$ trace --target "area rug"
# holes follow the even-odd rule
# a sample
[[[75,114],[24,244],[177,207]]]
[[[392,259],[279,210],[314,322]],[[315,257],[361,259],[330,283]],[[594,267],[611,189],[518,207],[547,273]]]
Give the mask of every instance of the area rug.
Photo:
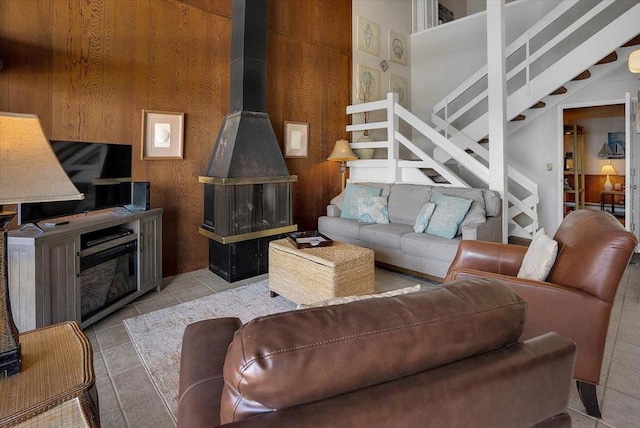
[[[177,413],[178,388],[181,344],[184,330],[188,324],[207,319],[233,316],[239,318],[245,323],[256,317],[295,309],[297,305],[280,296],[269,298],[268,279],[260,282],[216,294],[125,320],[124,324],[132,340],[134,346],[162,399],[175,420]]]

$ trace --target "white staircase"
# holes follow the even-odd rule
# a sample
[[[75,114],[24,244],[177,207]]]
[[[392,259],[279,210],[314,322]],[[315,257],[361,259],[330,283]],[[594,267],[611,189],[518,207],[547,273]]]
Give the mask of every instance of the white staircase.
[[[633,47],[619,47],[640,33],[640,2],[614,1],[565,0],[522,35],[507,48],[507,86],[508,90],[507,109],[508,121],[524,113],[524,120],[509,122],[508,132],[512,133],[578,90],[605,75],[626,58]],[[396,103],[392,93],[384,100],[347,107],[347,114],[357,114],[367,111],[386,110],[386,121],[348,126],[347,132],[387,128],[387,141],[367,143],[352,143],[351,148],[385,148],[387,155],[385,159],[358,160],[350,162],[350,181],[411,182],[450,186],[469,186],[460,176],[461,172],[469,173],[488,184],[489,176],[489,150],[486,144],[478,144],[488,135],[487,91],[487,69],[486,65],[434,106],[429,125]],[[509,207],[510,236],[530,238],[538,228],[537,205],[539,201],[537,184],[509,165],[508,169],[509,185],[508,201]],[[615,50],[618,60],[607,64],[593,65]],[[592,77],[579,81],[570,81],[588,69]],[[549,95],[564,85],[569,89],[565,95]],[[405,129],[410,126],[411,139],[399,131],[401,120]],[[400,146],[405,147],[411,155],[400,160]],[[413,144],[427,138],[432,144]],[[530,108],[542,100],[544,108]]]

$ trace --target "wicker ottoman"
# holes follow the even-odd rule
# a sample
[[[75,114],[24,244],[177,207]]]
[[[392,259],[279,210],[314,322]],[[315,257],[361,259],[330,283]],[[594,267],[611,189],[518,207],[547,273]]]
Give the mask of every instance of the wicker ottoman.
[[[10,426],[25,427],[100,427],[97,396],[93,366],[93,355],[90,343],[76,322],[65,322],[19,334],[22,351],[22,371],[14,376],[0,380],[0,427]]]
[[[374,276],[374,252],[369,249],[334,241],[333,246],[302,249],[297,249],[293,243],[287,239],[282,239],[270,242],[269,251],[269,287],[272,295],[278,294],[298,304],[308,304],[336,297],[367,294],[373,292]]]

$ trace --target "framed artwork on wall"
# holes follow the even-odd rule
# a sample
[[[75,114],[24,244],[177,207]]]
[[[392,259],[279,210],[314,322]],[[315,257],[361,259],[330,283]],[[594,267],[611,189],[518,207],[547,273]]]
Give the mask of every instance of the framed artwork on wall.
[[[358,16],[357,19],[357,46],[358,50],[377,56],[380,56],[380,42],[379,25],[372,22],[362,17]]]
[[[285,157],[292,158],[308,158],[308,152],[309,128],[309,123],[285,121],[284,124]]]
[[[159,160],[182,159],[183,155],[184,113],[147,110],[142,110],[142,137],[141,160]]]
[[[398,102],[402,107],[408,108],[408,82],[406,78],[392,74],[389,74],[389,92],[394,92],[398,94]]]
[[[402,65],[407,65],[407,57],[408,53],[407,38],[404,36],[389,29],[388,54],[389,60]]]
[[[380,71],[376,69],[360,64],[357,65],[358,78],[358,98],[363,102],[377,101],[380,97]]]

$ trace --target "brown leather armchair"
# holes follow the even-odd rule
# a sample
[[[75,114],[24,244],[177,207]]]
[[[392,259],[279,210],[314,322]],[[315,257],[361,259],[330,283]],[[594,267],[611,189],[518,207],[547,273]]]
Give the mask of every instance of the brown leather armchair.
[[[316,427],[503,426],[570,427],[571,419],[567,412],[575,355],[575,344],[553,332],[520,343],[527,304],[508,287],[498,281],[477,279],[445,285],[433,291],[424,291],[393,297],[364,300],[339,305],[305,309],[258,318],[244,325],[236,318],[213,319],[190,324],[185,331],[182,346],[177,427],[212,427],[221,424],[237,427]]]
[[[574,341],[578,347],[574,374],[581,399],[589,415],[600,417],[600,413],[595,386],[599,381],[611,310],[618,285],[637,245],[636,237],[625,230],[617,219],[604,211],[580,210],[571,213],[562,221],[554,237],[558,244],[558,256],[546,282],[516,278],[527,248],[522,246],[476,241],[462,241],[444,282],[481,277],[503,280],[528,303],[528,312],[522,340],[548,332],[554,331]]]

